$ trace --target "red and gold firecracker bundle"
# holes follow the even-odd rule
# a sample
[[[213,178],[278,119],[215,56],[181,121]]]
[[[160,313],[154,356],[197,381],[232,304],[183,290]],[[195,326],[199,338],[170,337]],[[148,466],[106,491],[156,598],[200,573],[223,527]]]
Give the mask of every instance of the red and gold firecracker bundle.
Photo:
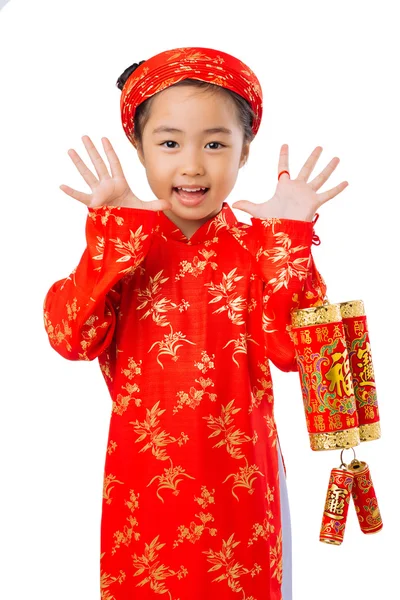
[[[339,303],[345,333],[351,371],[358,415],[360,436],[360,441],[369,441],[379,439],[381,436],[379,410],[378,406],[368,327],[362,299]]]
[[[295,348],[307,426],[312,450],[330,450],[354,447],[360,443],[358,416],[344,329],[339,304],[327,304],[293,311],[291,333]]]
[[[365,462],[354,459],[347,467],[348,471],[354,474],[354,480],[352,490],[352,496],[360,527],[363,533],[368,534],[375,533],[382,529],[383,524],[377,500],[368,465]]]
[[[343,541],[354,478],[352,474],[345,470],[338,468],[333,468],[331,471],[323,514],[320,535],[320,541],[331,544],[340,545]]]

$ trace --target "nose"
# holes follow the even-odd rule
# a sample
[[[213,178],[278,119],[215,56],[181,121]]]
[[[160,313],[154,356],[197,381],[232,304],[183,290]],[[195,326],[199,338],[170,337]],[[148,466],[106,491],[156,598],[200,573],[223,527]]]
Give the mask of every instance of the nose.
[[[203,162],[201,156],[201,152],[195,149],[189,150],[183,155],[182,162],[181,175],[185,176],[186,175],[190,177],[202,176],[204,173],[204,167]]]

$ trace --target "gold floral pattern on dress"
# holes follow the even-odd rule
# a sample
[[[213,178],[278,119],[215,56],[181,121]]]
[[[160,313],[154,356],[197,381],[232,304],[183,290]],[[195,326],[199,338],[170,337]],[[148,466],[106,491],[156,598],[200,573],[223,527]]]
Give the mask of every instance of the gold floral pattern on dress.
[[[119,415],[123,415],[126,411],[132,401],[137,406],[141,406],[142,400],[135,394],[140,391],[139,385],[136,382],[132,383],[129,382],[121,386],[121,390],[127,390],[127,395],[119,393],[113,402],[112,407],[113,412]],[[121,370],[127,379],[131,380],[138,375],[141,375],[141,371],[142,359],[138,363],[131,356],[128,360],[128,368],[122,368]]]
[[[194,366],[196,366],[202,373],[206,373],[209,369],[215,369],[214,361],[215,357],[215,353],[210,356],[212,357],[208,356],[206,349],[201,352],[201,361],[199,362],[194,361]]]
[[[146,419],[140,423],[139,420],[128,422],[134,425],[134,432],[139,436],[134,443],[139,443],[148,438],[148,442],[139,450],[139,453],[145,452],[150,449],[157,460],[166,460],[170,459],[169,455],[166,453],[165,446],[172,443],[177,443],[181,446],[190,439],[183,431],[179,438],[175,438],[159,427],[157,427],[160,422],[159,417],[167,410],[159,408],[160,401],[157,401],[151,409],[146,408]]]
[[[225,299],[225,304],[213,312],[213,314],[218,314],[227,311],[228,318],[236,325],[241,325],[245,324],[243,313],[247,307],[247,300],[233,291],[236,287],[235,282],[243,279],[243,275],[236,275],[237,267],[236,267],[227,274],[223,273],[221,283],[217,284],[213,282],[204,284],[208,289],[209,293],[214,296],[209,302],[210,304],[219,302]]]
[[[179,493],[178,485],[183,479],[176,479],[177,477],[184,476],[191,479],[195,479],[196,478],[186,473],[184,468],[179,465],[174,467],[171,460],[171,466],[164,469],[164,475],[160,475],[154,476],[151,480],[147,485],[148,488],[153,482],[153,481],[158,480],[159,482],[157,489],[157,496],[163,503],[164,501],[163,497],[159,493],[161,489],[167,489],[172,490],[173,495],[177,496]]]
[[[140,538],[140,532],[133,529],[139,525],[139,524],[136,518],[131,514],[127,516],[128,525],[124,525],[123,531],[117,531],[113,533],[114,544],[111,550],[113,556],[122,545],[129,546],[132,540],[138,541]],[[125,500],[124,503],[132,513],[139,508],[139,501],[140,493],[136,494],[133,490],[130,490],[129,500]]]
[[[199,256],[195,256],[192,262],[185,260],[180,262],[180,269],[179,273],[175,277],[176,282],[181,279],[188,273],[196,277],[203,273],[205,269],[208,264],[215,271],[219,265],[215,262],[210,260],[213,256],[218,256],[214,250],[209,250],[203,249],[198,251],[198,254],[202,256],[204,260],[201,260]]]
[[[110,455],[114,452],[118,446],[117,442],[113,441],[115,440],[110,440],[107,447],[107,454]]]
[[[72,349],[67,337],[72,337],[72,330],[68,322],[70,320],[76,318],[76,314],[80,309],[77,305],[77,298],[74,298],[71,304],[66,303],[66,311],[68,316],[68,320],[62,319],[62,325],[58,324],[54,327],[50,321],[49,312],[45,311],[44,314],[44,326],[49,338],[55,347],[63,343],[65,343],[67,350]]]
[[[264,477],[264,474],[260,471],[258,466],[254,464],[249,466],[246,456],[245,459],[246,465],[239,468],[239,472],[229,474],[226,478],[222,483],[227,482],[233,476],[234,482],[232,489],[232,494],[239,502],[239,498],[234,491],[236,487],[248,489],[247,490],[250,495],[254,493],[254,489],[253,485],[257,478],[257,477],[252,475],[259,475]]]
[[[170,333],[165,335],[164,336],[164,341],[157,341],[153,343],[148,352],[150,352],[155,346],[159,346],[159,351],[157,355],[157,361],[163,369],[164,367],[163,363],[159,359],[159,355],[167,355],[171,356],[173,361],[177,361],[179,357],[177,355],[177,350],[184,345],[178,343],[181,341],[194,345],[196,344],[186,339],[186,335],[181,332],[173,332],[172,326],[170,324]]]
[[[201,513],[194,515],[199,519],[200,523],[197,523],[193,520],[187,528],[184,524],[178,527],[179,536],[173,543],[174,548],[178,547],[180,543],[182,543],[186,540],[191,542],[193,544],[200,539],[205,530],[208,530],[209,534],[214,537],[217,533],[217,529],[209,527],[207,524],[214,521],[214,518],[211,513],[199,512]],[[210,504],[215,504],[214,496],[215,490],[210,493],[205,486],[202,486],[202,490],[201,497],[196,497],[195,495],[194,501],[199,503],[204,509]]]
[[[266,509],[266,517],[262,524],[256,522],[253,526],[253,533],[252,537],[248,540],[248,546],[252,545],[260,538],[267,540],[269,539],[271,534],[274,534],[275,530],[275,526],[272,522],[274,519],[274,515],[271,509],[271,504],[274,500],[274,487],[271,488],[267,482],[267,492],[265,493],[265,497],[269,504],[270,508]]]
[[[146,572],[146,576],[137,585],[137,587],[142,587],[149,584],[151,590],[158,594],[167,594],[169,599],[173,600],[173,596],[165,584],[165,580],[170,577],[176,577],[180,579],[187,576],[188,571],[182,564],[177,572],[161,563],[157,560],[159,555],[158,552],[167,544],[163,543],[159,543],[159,535],[157,535],[150,544],[145,543],[145,551],[140,557],[136,553],[132,556],[133,560],[133,566],[137,569],[133,577],[137,577]]]
[[[251,338],[251,334],[245,333],[240,333],[238,338],[229,340],[223,347],[224,349],[232,343],[234,344],[234,350],[232,354],[232,359],[235,364],[240,368],[239,362],[235,359],[235,355],[239,353],[247,354],[247,342],[249,341],[259,345],[257,341]]]
[[[104,477],[103,486],[103,497],[106,503],[107,504],[111,504],[112,500],[111,496],[110,495],[111,491],[114,487],[115,486],[110,484],[116,484],[114,483],[122,484],[123,486],[124,482],[123,481],[119,481],[114,475],[110,474]]]
[[[120,569],[118,576],[112,576],[106,572],[101,568],[100,580],[101,596],[101,600],[117,600],[115,595],[110,592],[109,587],[113,584],[117,583],[121,584],[126,578],[126,573]],[[101,562],[106,553],[104,551],[100,556],[100,562]]]
[[[265,358],[264,363],[258,362],[258,367],[262,372],[265,376],[257,379],[257,380],[261,387],[253,386],[251,393],[251,400],[249,408],[249,413],[259,406],[265,397],[268,403],[273,404],[273,389],[271,376],[268,358]]]
[[[202,552],[207,555],[207,559],[213,566],[207,570],[213,572],[221,569],[225,572],[212,580],[215,582],[220,582],[225,581],[232,591],[238,593],[242,593],[242,600],[257,600],[252,596],[247,596],[244,589],[241,584],[240,578],[246,575],[256,576],[263,568],[255,562],[251,569],[245,567],[235,560],[233,549],[242,542],[234,540],[234,534],[232,534],[228,540],[222,540],[222,549],[218,552],[211,549],[207,551]]]
[[[141,320],[147,318],[150,314],[155,323],[160,326],[166,326],[170,325],[165,314],[170,310],[178,308],[181,313],[191,305],[183,299],[179,305],[163,296],[161,289],[163,284],[169,280],[169,277],[162,277],[163,269],[162,269],[153,277],[149,276],[149,283],[145,289],[135,289],[138,293],[138,300],[140,303],[136,310],[141,310],[146,308],[146,312],[140,317]]]
[[[195,379],[195,382],[199,384],[201,389],[191,386],[189,392],[179,391],[177,393],[178,399],[176,404],[173,408],[173,414],[175,414],[185,406],[192,408],[194,410],[198,406],[205,395],[207,395],[212,402],[216,402],[217,396],[215,393],[207,392],[206,389],[208,387],[213,387],[215,382],[210,378],[206,378],[200,377],[199,379]]]

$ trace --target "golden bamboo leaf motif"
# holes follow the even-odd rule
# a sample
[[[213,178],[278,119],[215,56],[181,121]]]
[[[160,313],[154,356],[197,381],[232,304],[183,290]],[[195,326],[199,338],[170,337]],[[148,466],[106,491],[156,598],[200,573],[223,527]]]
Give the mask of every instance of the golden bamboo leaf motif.
[[[184,479],[175,479],[181,475],[191,479],[195,479],[195,478],[186,473],[184,469],[180,466],[174,467],[171,460],[171,467],[164,469],[164,475],[158,475],[152,478],[152,479],[147,485],[148,488],[153,482],[153,481],[158,480],[159,482],[157,489],[157,497],[163,502],[165,501],[159,493],[163,489],[168,489],[172,490],[173,495],[178,495],[180,490],[178,488],[178,484]]]
[[[114,485],[110,485],[116,483],[124,485],[124,482],[122,481],[117,480],[115,476],[111,474],[108,475],[104,477],[103,486],[103,497],[105,500],[107,504],[111,504],[112,500],[111,495],[110,497],[111,491],[114,487]]]
[[[170,459],[164,448],[167,444],[176,443],[181,446],[190,439],[183,431],[179,438],[175,438],[157,426],[159,423],[159,417],[164,413],[166,409],[159,409],[160,400],[150,409],[146,408],[146,419],[140,423],[139,420],[128,423],[134,425],[134,432],[139,436],[134,443],[139,443],[148,437],[148,442],[138,452],[144,452],[151,449],[153,455],[159,460],[166,460]]]
[[[275,421],[273,417],[268,415],[266,417],[264,414],[264,418],[266,421],[267,426],[269,431],[268,438],[273,438],[273,440],[271,446],[274,447],[277,445],[277,429]]]
[[[168,355],[172,357],[172,360],[177,361],[179,357],[177,355],[177,350],[184,344],[179,344],[180,340],[190,344],[195,345],[195,343],[190,341],[186,339],[186,335],[181,332],[173,332],[171,324],[170,327],[171,330],[169,334],[164,335],[164,341],[158,341],[154,342],[148,351],[149,352],[156,346],[158,345],[159,349],[157,356],[157,361],[163,369],[164,366],[159,359],[159,355]]]
[[[146,572],[146,576],[137,585],[137,587],[142,587],[149,584],[151,590],[158,594],[168,594],[168,597],[172,600],[172,595],[166,586],[165,582],[166,578],[176,576],[179,580],[187,576],[188,571],[182,564],[179,571],[175,571],[156,560],[159,556],[157,552],[163,548],[166,544],[158,542],[159,536],[158,534],[150,544],[145,543],[145,552],[140,557],[135,553],[132,557],[133,566],[137,569],[133,577],[137,577]]]
[[[270,564],[272,575],[272,577],[276,578],[279,583],[282,584],[282,529],[277,537],[275,546],[270,548]]]
[[[212,580],[218,582],[226,581],[230,589],[235,592],[244,594],[240,597],[244,600],[255,600],[254,598],[246,595],[245,591],[240,582],[240,578],[244,575],[250,575],[253,577],[263,569],[256,562],[251,569],[245,568],[239,562],[235,561],[233,549],[242,542],[238,541],[234,541],[234,534],[232,534],[228,540],[223,540],[221,549],[218,553],[213,550],[203,551],[207,556],[207,560],[213,565],[208,571],[210,572],[220,570],[225,571],[220,575]]]
[[[140,538],[140,532],[133,530],[138,524],[137,518],[129,514],[127,517],[128,525],[125,525],[123,531],[117,531],[113,533],[114,542],[114,546],[112,547],[111,554],[114,555],[119,547],[120,548],[122,544],[129,546],[133,537],[137,542]],[[139,500],[140,494],[135,494],[134,490],[130,490],[129,500],[126,499],[124,503],[132,513],[139,507]]]
[[[165,313],[179,307],[181,312],[189,306],[187,302],[179,305],[173,302],[162,295],[162,286],[170,277],[162,277],[163,269],[162,269],[153,277],[150,276],[148,286],[144,289],[137,288],[139,305],[136,310],[141,310],[146,308],[146,312],[140,317],[140,320],[146,319],[150,314],[155,323],[160,326],[167,326],[170,324],[167,320]]]
[[[235,360],[235,355],[239,353],[247,354],[247,342],[250,341],[258,345],[260,345],[255,340],[251,338],[251,334],[245,333],[240,333],[238,339],[233,339],[228,341],[226,345],[222,348],[225,348],[232,343],[234,344],[234,351],[232,354],[232,359],[239,368],[240,366],[236,359]]]
[[[234,404],[235,400],[231,400],[226,406],[221,406],[221,417],[215,417],[211,415],[208,417],[203,417],[207,422],[208,427],[214,431],[207,437],[212,438],[222,434],[223,438],[212,447],[217,448],[224,446],[232,458],[237,459],[243,458],[244,455],[238,446],[246,442],[251,442],[252,438],[235,428],[234,421],[232,416],[241,410],[241,408],[234,408]]]
[[[247,300],[233,291],[237,287],[235,283],[244,277],[242,276],[236,276],[237,266],[227,274],[223,273],[221,283],[217,284],[213,282],[204,284],[208,289],[209,293],[214,297],[209,302],[210,304],[225,301],[224,305],[214,311],[213,314],[218,314],[227,311],[228,318],[236,325],[241,325],[245,323],[243,313],[247,308]]]
[[[303,257],[293,258],[293,255],[302,250],[306,249],[306,246],[297,246],[293,248],[291,246],[292,241],[289,235],[283,232],[278,232],[273,234],[276,239],[276,244],[272,247],[268,249],[259,248],[256,255],[256,259],[259,260],[261,256],[267,256],[274,265],[274,271],[278,275],[270,279],[267,285],[269,289],[272,285],[272,293],[276,292],[283,287],[287,288],[289,282],[292,277],[297,277],[301,280],[306,278],[308,271],[309,261],[309,257]]]

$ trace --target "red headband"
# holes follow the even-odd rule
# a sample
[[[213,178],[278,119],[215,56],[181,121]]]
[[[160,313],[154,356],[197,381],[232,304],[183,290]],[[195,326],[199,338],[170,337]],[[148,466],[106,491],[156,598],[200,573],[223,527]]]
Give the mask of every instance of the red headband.
[[[250,104],[255,114],[252,129],[255,136],[259,128],[262,114],[262,91],[260,83],[251,69],[240,60],[229,54],[214,49],[198,47],[185,47],[165,51],[154,56],[140,64],[128,78],[123,87],[120,101],[121,117],[123,128],[129,140],[133,143],[134,123],[134,117],[137,106],[148,98],[181,80],[191,78],[215,84],[235,92],[247,100]]]

